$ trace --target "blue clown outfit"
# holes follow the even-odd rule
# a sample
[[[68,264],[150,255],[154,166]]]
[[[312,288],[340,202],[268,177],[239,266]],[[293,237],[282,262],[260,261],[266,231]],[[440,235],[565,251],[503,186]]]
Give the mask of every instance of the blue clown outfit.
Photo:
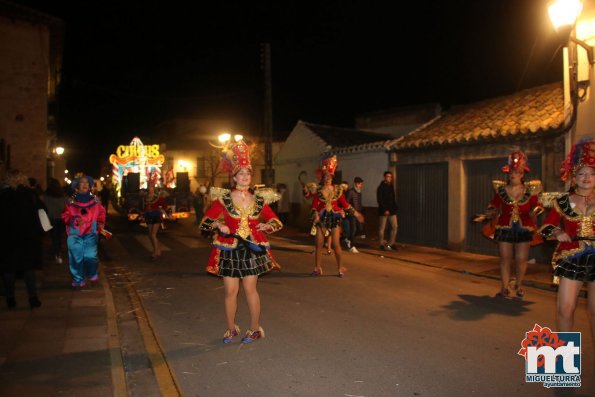
[[[62,219],[66,227],[70,271],[72,278],[72,287],[77,288],[85,287],[87,281],[98,281],[98,259],[97,254],[98,236],[103,230],[106,218],[106,212],[97,197],[92,194],[90,190],[93,185],[93,179],[87,176],[82,176],[74,180],[72,186],[76,191],[68,201],[62,214]],[[80,183],[88,182],[88,188],[81,188]]]

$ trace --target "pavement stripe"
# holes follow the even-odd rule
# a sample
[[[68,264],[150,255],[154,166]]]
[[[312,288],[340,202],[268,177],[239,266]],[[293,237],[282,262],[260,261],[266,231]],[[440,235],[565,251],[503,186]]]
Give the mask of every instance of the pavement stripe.
[[[113,397],[124,397],[128,396],[125,371],[122,355],[118,328],[115,307],[112,294],[107,280],[102,272],[100,275],[102,285],[104,290],[107,313],[108,347],[110,352],[111,368],[112,383]]]
[[[142,301],[132,283],[126,282],[126,287],[132,306],[136,308],[135,314],[141,335],[142,335],[146,351],[151,361],[154,374],[162,396],[173,397],[181,397],[182,395],[175,379],[175,375],[169,366],[162,348],[159,343],[156,335],[148,319],[148,314],[143,306]]]

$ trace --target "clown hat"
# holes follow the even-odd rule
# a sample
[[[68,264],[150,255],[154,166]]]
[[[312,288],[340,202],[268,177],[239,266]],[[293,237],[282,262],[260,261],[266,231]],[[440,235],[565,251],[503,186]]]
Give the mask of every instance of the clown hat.
[[[74,179],[71,184],[71,188],[73,189],[77,189],[79,183],[82,179],[86,179],[88,181],[89,187],[90,188],[94,187],[94,182],[93,178],[89,176],[82,173],[77,173]]]

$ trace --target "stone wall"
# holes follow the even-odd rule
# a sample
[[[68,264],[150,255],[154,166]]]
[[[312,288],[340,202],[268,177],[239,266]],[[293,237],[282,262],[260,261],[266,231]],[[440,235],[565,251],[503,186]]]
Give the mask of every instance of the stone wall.
[[[45,186],[47,154],[47,122],[49,51],[49,31],[47,27],[0,17],[0,87],[0,135],[10,147],[10,167],[37,179]]]

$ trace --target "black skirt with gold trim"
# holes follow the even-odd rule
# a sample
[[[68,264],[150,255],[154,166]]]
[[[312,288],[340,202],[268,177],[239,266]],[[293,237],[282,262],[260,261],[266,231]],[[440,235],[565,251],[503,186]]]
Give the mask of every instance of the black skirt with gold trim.
[[[578,281],[589,282],[595,281],[595,248],[589,246],[586,250],[579,254],[560,259],[556,262],[556,266],[554,270],[554,275],[556,276]]]
[[[219,264],[219,276],[226,277],[242,278],[246,276],[257,276],[272,270],[274,265],[266,250],[260,252],[250,249],[246,244],[238,244],[238,247],[232,250],[221,250]]]

